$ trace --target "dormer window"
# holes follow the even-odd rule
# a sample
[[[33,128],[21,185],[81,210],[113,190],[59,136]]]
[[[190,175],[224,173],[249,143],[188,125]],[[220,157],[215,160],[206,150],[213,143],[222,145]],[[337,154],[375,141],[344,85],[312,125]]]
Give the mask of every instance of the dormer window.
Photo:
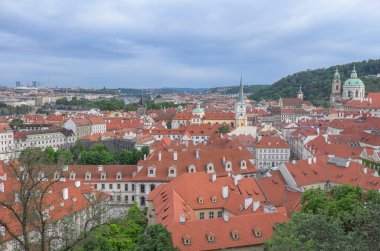
[[[101,174],[101,180],[105,180],[106,178],[106,173],[104,172],[102,173]]]
[[[148,177],[155,177],[156,170],[155,167],[149,167],[148,170]]]
[[[103,166],[102,165],[98,165],[98,171],[101,172],[103,171]]]
[[[225,170],[227,171],[231,171],[232,169],[232,163],[229,161],[228,160],[225,164]]]
[[[207,232],[206,235],[207,241],[210,242],[214,242],[215,240],[215,234],[211,232]]]
[[[260,238],[262,237],[262,233],[260,229],[254,228],[253,227],[252,231],[255,237]]]
[[[68,165],[64,165],[63,167],[63,171],[68,171]]]
[[[169,169],[168,176],[171,177],[176,177],[176,167],[170,167]]]
[[[239,235],[237,231],[235,230],[231,230],[230,233],[233,240],[238,240],[239,239]]]
[[[242,169],[246,169],[247,167],[245,159],[244,161],[243,159],[240,163],[240,168]]]
[[[188,168],[188,172],[191,173],[195,173],[196,171],[196,169],[194,165],[190,165]]]
[[[55,172],[54,174],[54,178],[55,180],[59,180],[60,179],[60,175],[59,172]]]
[[[116,176],[117,181],[118,180],[121,180],[122,179],[122,175],[121,172],[118,172]]]
[[[212,202],[215,203],[217,202],[217,197],[216,196],[212,196],[211,199]]]
[[[214,165],[211,163],[210,162],[207,166],[207,173],[213,173],[214,171]]]
[[[203,204],[204,202],[204,200],[202,196],[199,196],[198,195],[197,200],[199,204]]]
[[[184,245],[189,246],[191,243],[191,239],[189,235],[186,234],[182,236],[182,238]]]
[[[90,180],[91,178],[91,173],[90,172],[86,172],[85,176],[85,180]]]
[[[71,172],[70,175],[69,179],[72,180],[74,180],[76,176],[76,173],[75,172]]]

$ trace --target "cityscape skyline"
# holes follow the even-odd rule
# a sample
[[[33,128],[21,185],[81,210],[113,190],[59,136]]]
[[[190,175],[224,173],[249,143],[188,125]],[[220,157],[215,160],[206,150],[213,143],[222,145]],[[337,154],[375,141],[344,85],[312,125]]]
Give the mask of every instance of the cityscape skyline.
[[[241,1],[237,3],[211,1],[206,3],[166,1],[161,2],[147,1],[114,1],[110,2],[96,1],[90,4],[67,1],[51,1],[17,2],[4,0],[0,4],[0,51],[3,60],[0,64],[0,84],[11,86],[17,81],[24,83],[30,83],[34,80],[50,86],[75,87],[89,87],[132,88],[137,86],[142,88],[165,87],[211,87],[238,84],[240,72],[244,73],[244,82],[252,84],[271,84],[280,78],[298,71],[363,60],[379,58],[377,27],[369,27],[367,23],[378,23],[380,18],[375,11],[380,7],[380,3],[375,1],[304,1],[297,3],[286,1],[279,2]],[[346,18],[359,16],[362,18]]]

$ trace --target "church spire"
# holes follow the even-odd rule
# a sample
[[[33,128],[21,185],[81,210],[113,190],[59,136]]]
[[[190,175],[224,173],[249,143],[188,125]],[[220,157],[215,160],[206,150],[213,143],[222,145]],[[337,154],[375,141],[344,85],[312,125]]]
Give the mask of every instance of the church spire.
[[[242,103],[244,102],[243,86],[242,76],[242,72],[241,74],[240,85],[239,96],[238,101]]]
[[[143,90],[141,89],[140,97],[139,104],[140,106],[144,104],[143,101]]]

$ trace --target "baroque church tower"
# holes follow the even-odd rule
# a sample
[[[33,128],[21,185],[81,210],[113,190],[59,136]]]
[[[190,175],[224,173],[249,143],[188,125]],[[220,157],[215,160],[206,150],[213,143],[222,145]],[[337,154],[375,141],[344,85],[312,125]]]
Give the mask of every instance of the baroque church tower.
[[[244,101],[243,86],[242,80],[242,76],[241,75],[239,95],[237,101],[235,104],[235,127],[241,127],[246,126],[248,125],[247,120],[247,109],[246,105]]]
[[[341,84],[340,75],[338,71],[338,69],[336,69],[332,82],[332,87],[331,91],[330,102],[332,106],[338,101],[340,101],[341,97]]]

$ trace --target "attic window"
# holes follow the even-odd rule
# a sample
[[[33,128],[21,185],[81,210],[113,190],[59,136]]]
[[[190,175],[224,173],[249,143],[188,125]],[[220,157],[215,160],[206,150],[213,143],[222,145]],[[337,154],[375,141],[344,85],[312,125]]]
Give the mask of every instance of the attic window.
[[[276,143],[277,147],[279,144],[277,141]]]
[[[246,169],[247,165],[246,167],[246,161],[244,160],[242,160],[240,164],[240,168],[242,169]]]
[[[199,204],[203,204],[204,202],[204,200],[202,196],[198,196],[197,199]]]
[[[252,231],[255,237],[260,238],[262,237],[262,233],[260,229],[254,228],[253,227]]]
[[[195,166],[194,165],[190,165],[188,169],[189,174],[190,173],[194,173],[195,171]]]
[[[210,242],[214,242],[215,241],[215,237],[214,233],[208,232],[206,234],[207,241]]]
[[[106,178],[106,173],[102,172],[104,173],[101,173],[101,180],[105,180]]]
[[[122,179],[122,174],[119,172],[118,171],[116,179],[118,180]]]
[[[91,173],[89,172],[87,172],[85,176],[85,180],[90,180],[91,178]]]
[[[0,226],[0,234],[3,238],[5,236],[6,230],[4,226]]]
[[[191,244],[191,240],[189,235],[186,234],[182,236],[182,238],[184,245],[189,246]]]
[[[70,175],[70,180],[74,180],[76,176],[76,173],[75,172],[71,172]]]
[[[238,240],[239,239],[239,235],[237,231],[235,230],[231,230],[230,233],[233,240]]]
[[[217,197],[216,196],[212,196],[211,199],[212,202],[215,203],[217,202]]]

